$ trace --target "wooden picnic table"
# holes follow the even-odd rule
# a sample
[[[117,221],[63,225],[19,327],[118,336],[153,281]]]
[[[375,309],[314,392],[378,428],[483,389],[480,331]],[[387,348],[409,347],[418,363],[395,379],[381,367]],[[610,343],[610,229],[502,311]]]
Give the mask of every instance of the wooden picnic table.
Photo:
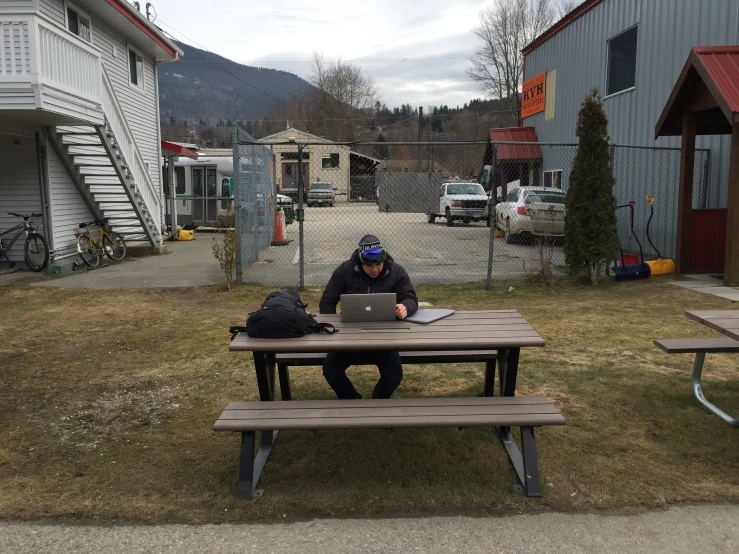
[[[418,324],[400,320],[386,322],[342,323],[338,314],[316,315],[316,321],[334,324],[338,332],[334,334],[310,334],[302,337],[285,339],[257,339],[241,333],[232,340],[229,350],[235,352],[252,352],[254,361],[260,400],[270,402],[275,400],[275,377],[276,355],[288,353],[318,353],[352,351],[408,351],[418,357],[425,352],[440,352],[438,358],[429,357],[428,363],[448,361],[455,350],[465,357],[475,352],[497,350],[497,361],[500,397],[515,397],[520,348],[545,346],[544,340],[516,310],[484,310],[479,311],[459,311],[443,319],[427,324]],[[519,450],[508,426],[498,422],[497,433],[528,496],[540,496],[533,428],[522,426],[523,453]],[[262,431],[259,450],[252,464],[253,434],[242,433],[242,458],[240,485],[244,489],[239,498],[250,498],[270,454],[278,433],[278,429]],[[483,397],[494,397],[496,358],[488,358],[484,374]],[[564,424],[564,420],[546,399],[521,399],[522,402],[549,405],[541,408],[556,413],[543,424]],[[285,369],[284,364],[280,364],[280,384],[282,391],[282,399],[292,401],[289,373]],[[341,400],[322,401],[320,408],[341,407]],[[394,399],[367,404],[381,410],[384,402],[403,402]],[[434,399],[419,399],[426,405]],[[444,411],[449,412],[453,408],[445,406]],[[352,417],[355,424],[360,420]],[[283,387],[283,379],[288,381]]]
[[[230,344],[229,351],[253,353],[260,400],[270,401],[275,399],[275,355],[279,353],[306,352],[373,351],[465,351],[489,349],[498,349],[498,367],[501,396],[515,396],[515,391],[520,351],[522,347],[545,347],[544,340],[516,310],[485,310],[481,311],[459,311],[445,318],[429,324],[417,324],[400,320],[385,322],[364,323],[360,322],[342,323],[338,314],[316,315],[316,321],[334,324],[339,332],[330,335],[322,334],[310,334],[299,338],[281,339],[258,339],[241,332]],[[492,396],[496,365],[490,363],[485,373],[485,396]]]
[[[685,316],[706,326],[720,332],[733,339],[739,341],[739,310],[685,310]]]

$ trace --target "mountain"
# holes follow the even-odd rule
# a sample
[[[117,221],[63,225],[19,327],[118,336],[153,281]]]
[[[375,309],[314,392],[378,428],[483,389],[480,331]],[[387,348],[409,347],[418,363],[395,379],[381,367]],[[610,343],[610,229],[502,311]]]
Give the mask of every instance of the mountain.
[[[239,64],[216,54],[195,48],[186,44],[177,42],[184,54],[179,63],[159,65],[159,89],[161,118],[165,122],[186,120],[194,125],[201,121],[214,124],[221,120],[244,121],[261,119],[268,115],[278,100],[287,101],[292,96],[299,96],[313,90],[312,84],[289,72]]]

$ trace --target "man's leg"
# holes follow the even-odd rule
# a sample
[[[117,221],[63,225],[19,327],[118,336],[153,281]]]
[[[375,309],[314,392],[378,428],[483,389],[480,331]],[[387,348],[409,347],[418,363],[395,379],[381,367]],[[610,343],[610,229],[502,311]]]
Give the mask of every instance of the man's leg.
[[[381,352],[372,354],[372,360],[378,367],[380,374],[380,378],[375,387],[372,394],[372,398],[390,398],[393,393],[400,384],[403,377],[403,373],[401,360],[399,352]]]
[[[350,353],[341,352],[339,353],[328,353],[324,361],[323,368],[323,374],[326,380],[336,394],[339,399],[356,399],[361,397],[354,387],[351,381],[346,375],[346,371],[350,365],[353,365],[355,356]]]

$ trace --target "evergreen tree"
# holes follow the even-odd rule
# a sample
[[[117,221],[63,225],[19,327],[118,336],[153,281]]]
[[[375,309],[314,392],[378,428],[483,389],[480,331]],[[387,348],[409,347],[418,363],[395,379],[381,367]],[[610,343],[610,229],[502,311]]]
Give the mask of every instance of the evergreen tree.
[[[374,154],[376,158],[383,160],[387,160],[389,157],[389,146],[382,144],[384,145],[375,145],[374,150]],[[377,142],[387,142],[383,134],[379,134],[377,138]]]
[[[597,286],[597,266],[602,259],[609,259],[618,247],[615,212],[616,202],[613,193],[614,180],[610,168],[609,137],[607,133],[608,121],[597,89],[593,89],[582,103],[578,118],[576,131],[579,141],[576,154],[572,166],[566,200],[564,253],[567,265],[574,272],[587,271],[590,285]]]

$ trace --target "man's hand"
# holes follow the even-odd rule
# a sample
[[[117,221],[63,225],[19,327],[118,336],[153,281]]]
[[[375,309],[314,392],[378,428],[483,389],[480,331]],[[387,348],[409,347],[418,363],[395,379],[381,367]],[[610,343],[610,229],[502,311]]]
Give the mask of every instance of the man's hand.
[[[396,304],[395,315],[401,319],[403,319],[408,315],[407,308],[402,304]]]

